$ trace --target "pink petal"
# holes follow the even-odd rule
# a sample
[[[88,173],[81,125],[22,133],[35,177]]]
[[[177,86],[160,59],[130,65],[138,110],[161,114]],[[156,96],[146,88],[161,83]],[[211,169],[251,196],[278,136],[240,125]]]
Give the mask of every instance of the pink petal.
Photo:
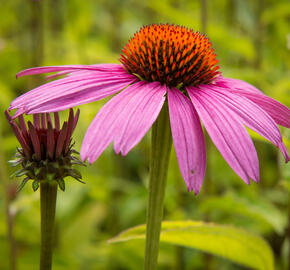
[[[232,113],[236,114],[245,125],[270,141],[281,150],[285,157],[287,163],[289,159],[286,148],[282,140],[282,136],[278,127],[275,121],[261,108],[253,102],[246,98],[242,96],[225,91],[227,89],[211,85],[206,85],[208,86],[203,86],[203,88],[199,90],[199,94],[201,97],[206,96],[210,96],[214,98],[217,102],[221,103],[229,109]]]
[[[35,104],[34,106],[30,106],[26,107],[26,113],[49,112],[54,112],[63,110],[74,107],[79,105],[96,101],[118,92],[125,88],[130,82],[126,81],[122,81],[114,83],[105,84],[98,86],[93,87],[86,89],[73,93],[54,99],[48,101],[41,104]]]
[[[37,67],[24,70],[20,72],[16,75],[17,78],[22,76],[33,75],[38,74],[55,72],[64,71],[83,70],[90,70],[105,71],[118,72],[122,69],[123,69],[122,65],[118,64],[98,64],[94,65],[71,65],[55,66],[51,66]]]
[[[54,81],[47,83],[36,88],[22,95],[14,100],[11,104],[10,109],[25,107],[27,110],[32,108],[36,104],[38,105],[48,101],[54,99],[78,92],[82,90],[86,90],[92,87],[96,86],[100,86],[103,84],[117,83],[121,83],[127,81],[128,84],[136,80],[136,77],[126,73],[123,71],[113,75],[109,72],[96,72],[85,74],[82,72],[73,72],[70,76]]]
[[[290,128],[290,109],[284,105],[273,99],[265,95],[257,95],[257,94],[240,91],[239,94],[254,102],[255,103],[268,113],[275,121],[278,124],[285,127]]]
[[[200,117],[212,140],[224,158],[234,171],[248,184],[250,184],[250,180],[259,181],[259,164],[257,154],[253,143],[247,131],[235,114],[232,114],[230,110],[222,104],[216,104],[216,99],[213,97],[205,96],[201,96],[200,89],[193,87],[188,87],[187,90],[190,97]]]
[[[159,83],[155,82],[156,83],[146,83],[139,88],[138,91],[123,110],[121,114],[118,119],[118,123],[116,123],[116,132],[114,138],[114,148],[116,153],[121,152],[122,155],[126,155],[144,136],[155,121],[161,110],[165,100],[165,95],[167,90],[165,86],[162,87]]]
[[[268,113],[275,121],[278,124],[290,128],[290,109],[286,106],[262,93],[262,92],[253,86],[247,83],[240,80],[233,79],[227,78],[220,76],[216,82],[217,85],[223,87],[227,88],[234,93],[245,97],[249,99],[255,103]]]
[[[174,88],[168,89],[168,96],[170,120],[173,140],[174,145],[181,173],[188,187],[189,191],[194,190],[195,194],[199,193],[205,175],[206,161],[206,151],[203,133],[198,116],[192,104],[188,98],[178,90]]]
[[[222,76],[220,76],[216,78],[215,83],[218,86],[232,89],[239,90],[243,90],[248,92],[260,94],[264,95],[262,91],[250,84],[244,81],[236,79],[230,78],[226,78]]]
[[[94,162],[111,142],[115,139],[115,147],[124,154],[135,145],[142,137],[156,118],[161,108],[164,101],[164,90],[159,83],[150,83],[143,81],[131,85],[113,98],[103,106],[90,125],[84,138],[81,150],[81,157],[83,161],[87,159],[90,163]],[[144,123],[134,123],[134,120],[131,121],[131,117],[134,117]],[[140,119],[142,112],[147,116]],[[148,109],[144,106],[148,104]],[[156,98],[152,97],[156,94]]]

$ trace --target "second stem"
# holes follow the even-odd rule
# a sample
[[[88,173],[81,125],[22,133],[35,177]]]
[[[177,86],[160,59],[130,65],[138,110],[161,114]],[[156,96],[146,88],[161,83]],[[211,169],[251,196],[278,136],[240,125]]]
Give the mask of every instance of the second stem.
[[[152,136],[151,155],[150,168],[149,193],[147,211],[146,239],[144,270],[155,270],[157,267],[160,235],[162,218],[163,218],[163,211],[164,199],[167,175],[170,153],[172,144],[172,140],[169,117],[168,106],[166,101],[157,119],[152,128]]]
[[[57,183],[45,181],[40,183],[40,189],[41,211],[41,238],[40,261],[40,270],[51,270],[52,263],[53,245],[54,238],[55,216],[56,203],[57,191]]]

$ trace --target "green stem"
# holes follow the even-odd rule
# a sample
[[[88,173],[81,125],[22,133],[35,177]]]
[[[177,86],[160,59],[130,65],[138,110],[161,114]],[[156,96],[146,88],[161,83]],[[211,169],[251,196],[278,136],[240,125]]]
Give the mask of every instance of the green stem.
[[[45,181],[41,181],[40,186],[40,190],[41,212],[41,239],[40,262],[40,270],[51,270],[52,260],[52,254],[54,237],[55,217],[56,202],[57,192],[57,183],[53,181],[51,182]]]
[[[147,214],[146,241],[145,255],[144,270],[154,270],[157,268],[159,245],[161,225],[163,214],[163,207],[166,183],[167,174],[170,155],[172,140],[169,119],[168,106],[166,102],[161,111],[159,116],[152,129],[152,138],[151,157],[150,168],[149,191]]]

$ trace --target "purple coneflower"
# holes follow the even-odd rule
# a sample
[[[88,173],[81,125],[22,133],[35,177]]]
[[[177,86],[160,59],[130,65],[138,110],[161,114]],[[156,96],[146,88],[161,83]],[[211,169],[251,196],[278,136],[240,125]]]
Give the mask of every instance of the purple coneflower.
[[[54,125],[49,113],[35,114],[33,116],[33,121],[28,121],[27,124],[22,114],[18,118],[18,125],[15,119],[12,118],[6,110],[5,115],[13,131],[21,146],[21,148],[17,148],[15,159],[9,162],[14,166],[21,165],[22,168],[15,172],[14,175],[18,177],[26,176],[19,188],[20,190],[29,180],[33,180],[32,187],[35,192],[43,181],[56,182],[63,191],[65,190],[65,185],[64,178],[70,176],[81,182],[81,176],[79,172],[72,167],[76,164],[81,165],[84,164],[73,155],[78,153],[73,149],[72,134],[77,124],[79,116],[79,109],[74,116],[73,110],[70,109],[68,121],[64,121],[63,126],[60,126],[59,116],[57,112],[54,113]]]
[[[168,104],[172,137],[181,172],[189,190],[193,190],[197,194],[201,188],[206,166],[206,152],[204,138],[200,120],[223,157],[235,172],[249,185],[250,180],[259,181],[259,164],[255,147],[245,127],[246,126],[263,136],[281,150],[287,162],[289,158],[277,124],[290,127],[290,111],[287,107],[265,95],[253,86],[243,81],[223,77],[220,72],[216,56],[208,38],[185,27],[161,24],[146,26],[136,33],[124,48],[120,60],[121,64],[77,65],[39,67],[22,71],[17,76],[54,72],[59,72],[49,78],[65,75],[65,77],[48,83],[32,90],[17,98],[11,103],[10,110],[18,109],[14,117],[27,113],[55,112],[86,103],[98,100],[121,91],[102,107],[91,124],[86,133],[81,150],[81,158],[91,163],[95,161],[112,141],[116,153],[127,154],[145,135],[157,118],[163,106]]]

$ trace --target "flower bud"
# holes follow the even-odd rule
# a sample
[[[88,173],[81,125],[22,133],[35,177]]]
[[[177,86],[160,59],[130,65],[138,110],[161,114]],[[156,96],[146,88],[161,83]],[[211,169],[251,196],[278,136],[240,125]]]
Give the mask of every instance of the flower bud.
[[[35,192],[38,189],[41,181],[56,181],[60,189],[64,191],[65,187],[64,177],[70,176],[81,182],[82,177],[78,170],[73,168],[73,165],[85,165],[75,155],[79,153],[73,149],[72,134],[78,121],[80,110],[75,113],[70,108],[68,120],[64,122],[61,128],[58,113],[54,112],[54,124],[49,113],[33,114],[33,121],[26,122],[22,114],[18,118],[18,125],[16,120],[11,117],[7,110],[5,113],[6,117],[13,131],[21,146],[17,151],[14,160],[9,161],[13,167],[21,164],[22,168],[14,172],[12,176],[20,177],[25,176],[18,190],[21,190],[29,180],[33,180],[32,187]]]

